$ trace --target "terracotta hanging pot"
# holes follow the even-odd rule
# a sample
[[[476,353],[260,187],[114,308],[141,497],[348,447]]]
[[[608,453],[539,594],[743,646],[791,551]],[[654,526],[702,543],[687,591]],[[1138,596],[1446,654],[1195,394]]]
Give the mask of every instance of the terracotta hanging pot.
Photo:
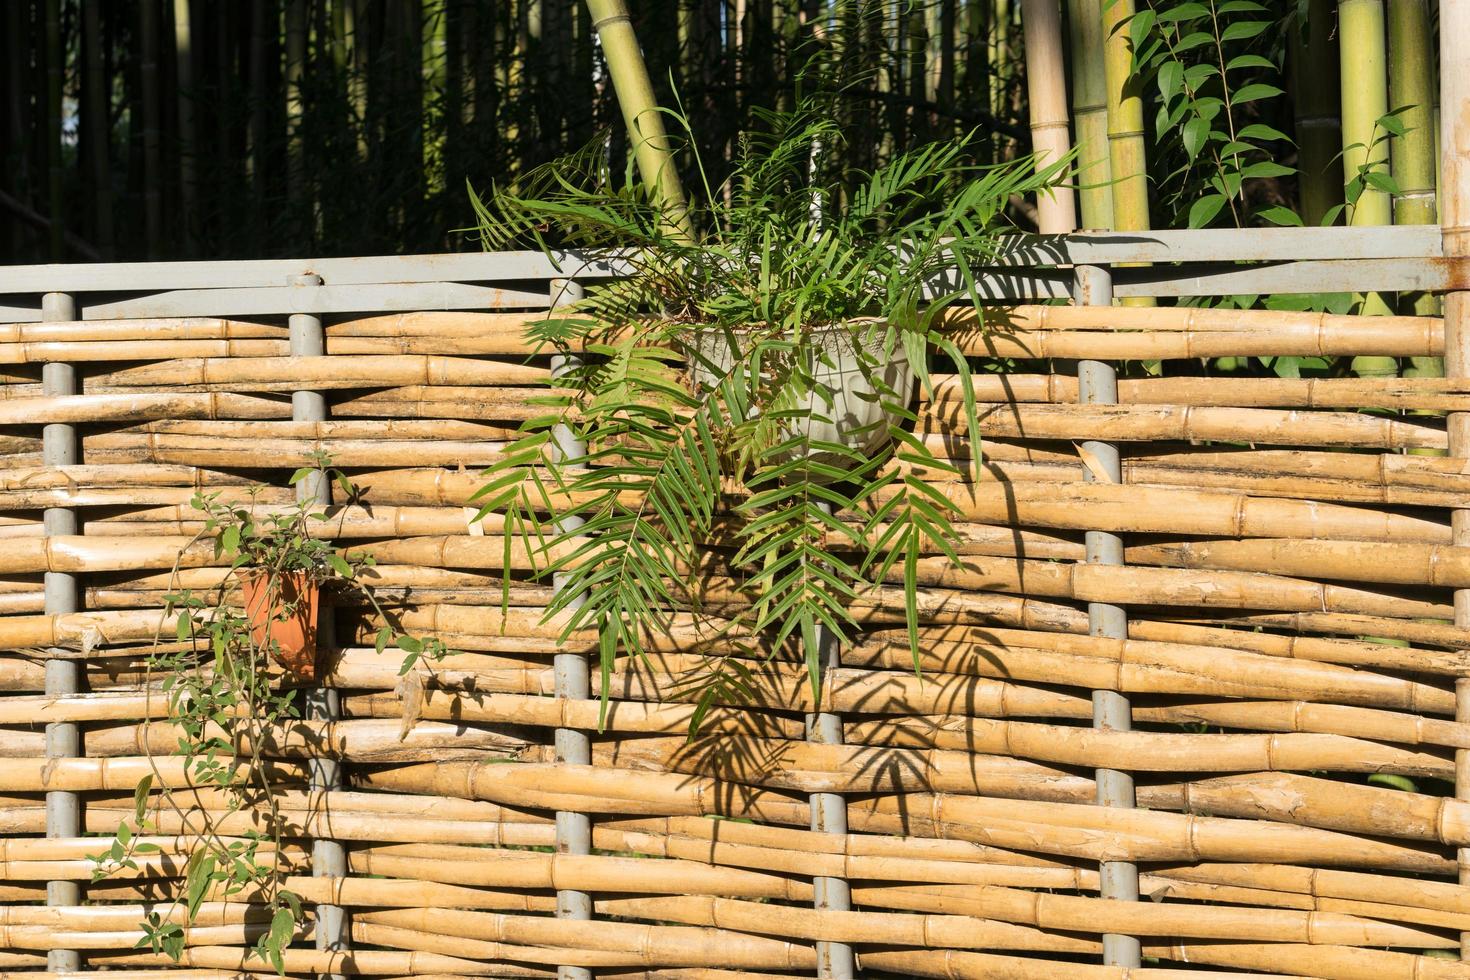
[[[288,572],[273,578],[259,570],[246,570],[241,573],[246,618],[254,644],[267,650],[293,678],[305,681],[316,680],[317,628],[320,593],[320,584],[305,572]]]

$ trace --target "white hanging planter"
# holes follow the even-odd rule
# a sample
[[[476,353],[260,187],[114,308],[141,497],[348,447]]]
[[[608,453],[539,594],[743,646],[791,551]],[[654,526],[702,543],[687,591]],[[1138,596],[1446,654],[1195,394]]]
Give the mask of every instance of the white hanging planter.
[[[793,420],[787,429],[788,436],[803,435],[812,441],[840,444],[867,456],[877,452],[889,443],[889,428],[900,419],[884,405],[895,400],[906,406],[912,394],[914,375],[902,343],[896,342],[886,357],[882,349],[885,330],[881,324],[859,323],[836,324],[813,331],[803,346],[812,361],[806,366],[816,386],[796,407],[807,414],[803,420]],[[725,333],[714,330],[696,331],[691,344],[690,371],[696,389],[710,388],[732,367],[737,358]],[[833,465],[843,462],[833,454],[810,448],[804,456]],[[736,345],[740,345],[750,332],[731,331]],[[867,364],[859,350],[867,353]]]

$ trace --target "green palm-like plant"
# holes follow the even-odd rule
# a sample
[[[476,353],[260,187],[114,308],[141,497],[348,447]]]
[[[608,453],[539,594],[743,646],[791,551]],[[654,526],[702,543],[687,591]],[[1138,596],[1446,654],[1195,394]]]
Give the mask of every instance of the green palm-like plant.
[[[820,180],[818,162],[839,152],[843,134],[814,101],[787,113],[759,113],[760,129],[742,139],[730,180],[689,205],[694,238],[635,179],[613,184],[598,146],[559,160],[474,205],[484,246],[497,249],[533,243],[559,260],[619,262],[626,273],[531,327],[530,340],[579,359],[544,416],[528,422],[478,495],[484,514],[503,512],[508,549],[520,541],[538,574],[565,576],[547,616],[565,613],[565,635],[588,628],[599,636],[604,695],[618,653],[640,656],[688,616],[724,639],[760,637],[771,652],[800,637],[816,695],[820,688],[818,630],[825,628],[844,644],[858,627],[850,603],[888,578],[903,578],[909,636],[917,654],[919,557],[938,552],[959,563],[953,501],[925,480],[935,474],[961,475],[916,433],[910,375],[890,368],[906,359],[924,392],[934,395],[931,350],[954,366],[971,434],[978,431],[968,361],[942,323],[941,311],[957,299],[979,302],[976,272],[997,254],[1005,207],[1013,195],[1042,191],[1062,176],[1067,160],[1038,171],[1032,158],[993,168],[969,164],[963,139],[921,146],[846,185]],[[703,708],[741,682],[739,661],[713,659],[699,699]],[[877,422],[843,428],[847,385],[882,403]],[[566,461],[553,449],[559,425],[586,445],[586,456]]]

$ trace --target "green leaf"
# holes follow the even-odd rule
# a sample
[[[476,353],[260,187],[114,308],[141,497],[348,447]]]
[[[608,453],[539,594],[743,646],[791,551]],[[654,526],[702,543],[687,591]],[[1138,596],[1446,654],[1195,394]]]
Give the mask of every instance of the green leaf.
[[[1233,71],[1248,68],[1261,68],[1271,70],[1278,68],[1275,63],[1269,59],[1260,55],[1247,53],[1232,57],[1226,64],[1226,71]]]
[[[1376,119],[1376,125],[1392,135],[1401,138],[1407,135],[1408,129],[1397,113],[1392,112]]]
[[[1301,217],[1294,211],[1286,207],[1278,205],[1256,211],[1256,216],[1277,225],[1301,227],[1303,223]]]
[[[342,556],[334,552],[327,554],[326,559],[331,568],[340,576],[345,579],[351,579],[354,574],[352,567]]]
[[[1241,173],[1243,178],[1266,178],[1293,175],[1296,171],[1292,168],[1271,161],[1260,161],[1246,166]]]
[[[1158,73],[1158,86],[1165,101],[1183,92],[1184,66],[1176,61],[1168,61],[1161,66]]]
[[[1386,172],[1375,170],[1368,170],[1363,173],[1363,178],[1368,185],[1381,192],[1392,195],[1401,193],[1398,183]]]
[[[294,471],[288,479],[288,483],[293,486],[310,476],[315,470],[311,467],[301,467]]]
[[[1210,130],[1209,123],[1203,119],[1196,117],[1188,120],[1183,127],[1181,136],[1186,152],[1190,159],[1195,158],[1206,141]]]
[[[1385,773],[1375,773],[1368,776],[1367,782],[1386,787],[1412,793],[1418,792],[1418,785],[1411,779],[1401,775]]]
[[[1273,85],[1262,83],[1253,83],[1242,87],[1232,94],[1229,101],[1232,106],[1239,105],[1284,94],[1283,90]]]
[[[139,827],[143,827],[149,796],[153,781],[153,775],[150,773],[143,776],[139,781],[134,790],[134,815]]]
[[[1189,228],[1196,229],[1206,227],[1224,207],[1227,201],[1226,196],[1219,194],[1210,194],[1199,199],[1191,206],[1188,217]]]
[[[1253,123],[1242,128],[1237,135],[1239,139],[1248,140],[1282,141],[1291,142],[1291,138],[1286,134],[1268,125],[1261,123]]]
[[[1221,43],[1226,44],[1235,41],[1253,38],[1264,32],[1271,25],[1271,21],[1236,21],[1226,26],[1220,37]]]

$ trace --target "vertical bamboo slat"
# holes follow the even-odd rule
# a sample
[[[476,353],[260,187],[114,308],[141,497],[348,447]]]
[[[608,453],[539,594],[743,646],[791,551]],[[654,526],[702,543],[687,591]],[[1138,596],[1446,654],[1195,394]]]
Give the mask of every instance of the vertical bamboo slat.
[[[1444,256],[1463,261],[1470,258],[1470,48],[1464,41],[1470,34],[1470,5],[1449,2],[1440,7],[1440,101],[1445,110],[1442,125],[1440,164],[1441,180],[1440,207]],[[1448,378],[1470,378],[1470,291],[1454,290],[1444,295],[1445,373]],[[1448,422],[1450,454],[1461,458],[1470,453],[1470,412],[1451,413]],[[1470,801],[1470,749],[1456,752],[1456,798]],[[1470,677],[1456,679],[1456,721],[1470,723]],[[1453,539],[1459,546],[1470,546],[1470,508],[1452,511]],[[1470,629],[1470,590],[1459,590],[1454,593],[1455,625]],[[1457,851],[1460,883],[1470,885],[1470,847]],[[1470,932],[1461,932],[1462,959],[1470,959]]]

